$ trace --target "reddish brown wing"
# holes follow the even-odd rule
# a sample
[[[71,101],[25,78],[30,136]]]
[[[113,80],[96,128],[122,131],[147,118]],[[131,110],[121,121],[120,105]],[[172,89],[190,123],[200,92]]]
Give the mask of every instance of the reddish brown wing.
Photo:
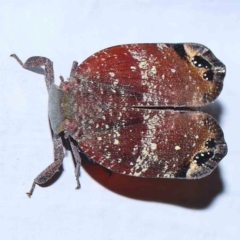
[[[113,171],[129,175],[142,177],[187,178],[200,178],[210,173],[227,152],[227,147],[224,141],[222,131],[213,118],[207,114],[199,112],[185,112],[166,110],[158,110],[138,108],[133,107],[161,106],[165,107],[182,106],[200,106],[212,101],[218,96],[221,90],[225,73],[225,66],[217,60],[210,50],[200,44],[133,44],[118,46],[103,50],[93,55],[79,65],[75,78],[71,78],[73,89],[71,93],[74,117],[75,123],[81,123],[73,137],[88,156],[101,165]]]
[[[212,117],[205,113],[197,112],[161,111],[157,110],[126,108],[112,108],[102,112],[100,116],[95,118],[86,128],[84,135],[75,136],[75,138],[86,155],[101,165],[113,171],[124,174],[141,177],[162,178],[201,178],[211,173],[221,159],[225,156],[227,149],[222,132],[220,128]]]
[[[213,101],[220,94],[223,84],[223,79],[225,75],[225,67],[212,53],[209,49],[202,45],[189,43],[190,44],[131,44],[112,47],[98,52],[85,60],[77,69],[77,77],[86,81],[87,87],[95,95],[101,97],[102,101],[111,106],[201,106]]]

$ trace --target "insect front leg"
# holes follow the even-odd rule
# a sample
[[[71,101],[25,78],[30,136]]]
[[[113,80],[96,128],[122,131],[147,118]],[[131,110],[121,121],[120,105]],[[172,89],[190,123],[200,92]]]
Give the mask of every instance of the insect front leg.
[[[43,184],[49,181],[55,174],[59,169],[61,167],[64,156],[62,139],[61,138],[58,134],[53,133],[54,156],[54,162],[51,164],[35,178],[31,188],[27,194],[30,198],[34,190],[36,184]],[[48,92],[54,82],[54,77],[53,64],[51,60],[47,58],[38,56],[29,58],[24,64],[17,56],[18,55],[12,54],[11,57],[15,58],[22,67],[28,70],[31,70],[31,68],[40,67],[44,66],[44,74],[47,88]]]
[[[43,57],[38,56],[32,57],[30,57],[23,65],[23,63],[18,57],[16,54],[11,54],[10,56],[16,59],[19,64],[24,68],[28,70],[31,70],[31,68],[40,67],[44,66],[44,70],[45,80],[47,86],[48,92],[53,82],[54,84],[54,78],[53,63],[50,59]]]

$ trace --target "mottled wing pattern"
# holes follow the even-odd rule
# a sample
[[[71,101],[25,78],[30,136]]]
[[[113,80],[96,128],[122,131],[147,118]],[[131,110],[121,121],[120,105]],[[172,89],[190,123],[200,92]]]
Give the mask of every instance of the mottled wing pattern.
[[[180,107],[185,106],[190,107],[202,106],[214,100],[221,91],[225,74],[225,66],[204,46],[197,44],[132,44],[117,46],[103,50],[91,56],[79,65],[75,76],[70,82],[62,84],[73,89],[70,96],[73,109],[68,116],[74,116],[73,126],[78,126],[73,137],[87,156],[96,162],[112,171],[133,176],[161,178],[200,178],[210,173],[227,153],[227,148],[222,131],[213,118],[207,114],[201,112],[172,110],[166,108],[175,106]],[[146,109],[152,107],[164,107],[164,109]]]
[[[112,171],[133,176],[156,178],[200,178],[209,174],[216,166],[226,153],[226,145],[223,138],[223,134],[220,128],[212,117],[207,114],[199,112],[183,112],[167,110],[159,110],[124,108],[120,109],[114,108],[104,111],[102,115],[96,118],[93,123],[88,126],[84,135],[74,136],[85,154],[96,162]]]
[[[223,79],[225,75],[225,67],[213,54],[209,49],[202,45],[190,43],[188,44],[130,44],[117,46],[105,49],[96,53],[88,58],[78,67],[76,75],[79,79],[83,79],[87,84],[92,93],[100,97],[102,101],[112,106],[195,106],[202,106],[214,100],[220,94],[223,84]]]

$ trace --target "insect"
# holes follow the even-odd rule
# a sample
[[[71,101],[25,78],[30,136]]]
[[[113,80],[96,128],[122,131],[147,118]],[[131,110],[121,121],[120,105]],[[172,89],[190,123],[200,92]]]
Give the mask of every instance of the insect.
[[[59,134],[63,132],[71,147],[76,164],[75,175],[78,189],[80,185],[79,179],[82,152],[90,159],[111,171],[136,177],[155,178],[199,179],[211,173],[216,167],[219,162],[227,153],[227,149],[222,130],[214,119],[208,114],[200,111],[199,108],[215,100],[222,90],[226,70],[225,65],[218,60],[208,48],[203,45],[192,43],[184,44],[130,44],[111,47],[95,53],[80,64],[74,61],[71,69],[70,78],[64,81],[62,77],[60,86],[54,85],[53,63],[46,57],[31,57],[24,64],[15,54],[11,55],[26,69],[44,66],[46,83],[49,96],[49,107],[48,112],[51,129],[53,133],[54,161],[42,172],[35,178],[31,189],[27,194],[31,197],[36,184],[41,185],[50,180],[62,165],[64,154],[62,139]]]

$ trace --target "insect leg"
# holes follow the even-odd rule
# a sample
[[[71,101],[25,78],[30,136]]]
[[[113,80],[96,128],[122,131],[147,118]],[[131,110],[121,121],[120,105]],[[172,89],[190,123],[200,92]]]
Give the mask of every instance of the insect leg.
[[[74,61],[72,65],[71,72],[70,73],[70,77],[74,77],[75,75],[76,70],[78,66],[78,62]]]
[[[51,164],[44,170],[35,178],[31,188],[30,191],[26,193],[30,198],[32,195],[36,184],[41,185],[49,181],[59,170],[62,164],[64,156],[62,140],[61,139],[58,135],[54,135],[56,136],[53,136],[54,150],[54,162]]]
[[[43,184],[50,180],[59,169],[61,167],[64,156],[62,139],[59,135],[55,134],[53,134],[54,156],[54,162],[51,164],[35,178],[31,188],[27,194],[30,198],[34,190],[36,184]],[[53,65],[52,61],[47,58],[43,57],[32,57],[30,58],[24,63],[19,59],[17,55],[13,54],[12,53],[11,57],[15,58],[22,67],[26,69],[31,70],[32,68],[44,66],[44,71],[45,81],[47,86],[48,92],[53,82],[54,84],[54,76]]]
[[[70,74],[70,78],[75,76],[75,73],[78,66],[78,62],[74,61],[72,65],[72,66]],[[64,82],[64,80],[63,76],[60,76],[61,83],[62,82]]]
[[[30,69],[33,68],[44,66],[44,70],[45,80],[47,87],[48,91],[54,82],[54,78],[53,63],[50,59],[44,57],[34,56],[36,57],[31,57],[24,63],[20,60],[16,54],[11,54],[10,56],[16,59],[19,64],[24,68],[28,70],[32,70]]]
[[[79,189],[81,187],[79,179],[80,175],[81,159],[81,157],[78,151],[78,147],[74,144],[72,140],[69,137],[69,140],[72,151],[73,156],[76,164],[75,169],[75,175],[77,184],[76,189]]]

